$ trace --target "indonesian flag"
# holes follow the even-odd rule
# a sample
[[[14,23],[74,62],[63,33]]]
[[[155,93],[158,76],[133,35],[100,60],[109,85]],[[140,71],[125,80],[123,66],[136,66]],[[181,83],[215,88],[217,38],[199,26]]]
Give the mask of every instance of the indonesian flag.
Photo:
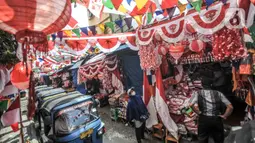
[[[156,93],[155,97],[156,107],[158,113],[164,125],[171,134],[172,135],[177,139],[178,139],[178,128],[176,124],[172,119],[170,116],[170,113],[168,107],[166,103],[166,97],[164,91],[163,83],[162,80],[162,76],[160,70],[156,70]]]
[[[20,122],[20,98],[18,95],[17,98],[15,100],[10,106],[7,111],[3,114],[1,118],[1,123],[2,121],[3,126],[9,126],[13,124],[17,124],[15,123]]]
[[[246,23],[246,27],[248,27],[248,28],[252,26],[254,21],[255,11],[255,7],[253,3],[251,3],[251,0],[237,0],[237,5],[238,3],[239,8],[243,8],[245,12]]]
[[[143,82],[143,100],[146,106],[148,111],[150,114],[149,118],[146,122],[146,126],[147,128],[151,128],[154,125],[158,124],[157,114],[154,101],[153,96],[153,95],[150,90],[151,87],[150,87],[148,79],[146,73],[146,71],[144,71]]]

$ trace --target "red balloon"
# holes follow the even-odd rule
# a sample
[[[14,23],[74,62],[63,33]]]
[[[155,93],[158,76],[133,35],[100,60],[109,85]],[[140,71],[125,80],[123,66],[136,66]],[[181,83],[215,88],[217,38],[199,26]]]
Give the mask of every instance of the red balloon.
[[[16,87],[21,90],[23,90],[29,88],[29,84],[31,69],[31,68],[28,64],[27,69],[25,64],[22,63],[24,62],[21,62],[17,63],[14,67],[12,72],[11,73],[11,83]]]

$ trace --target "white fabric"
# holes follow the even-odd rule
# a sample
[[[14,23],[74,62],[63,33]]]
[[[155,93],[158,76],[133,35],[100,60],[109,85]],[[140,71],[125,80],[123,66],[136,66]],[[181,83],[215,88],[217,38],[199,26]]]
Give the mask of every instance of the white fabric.
[[[103,7],[103,5],[102,0],[90,0],[89,7],[88,7],[91,13],[97,17],[98,18],[102,17],[101,16],[101,14]]]
[[[8,126],[15,123],[20,122],[20,108],[16,108],[18,109],[14,109],[3,114],[1,118],[1,123],[2,121],[3,126]]]
[[[248,27],[248,28],[252,26],[254,21],[255,11],[255,7],[251,2],[248,15],[246,23],[246,27]]]

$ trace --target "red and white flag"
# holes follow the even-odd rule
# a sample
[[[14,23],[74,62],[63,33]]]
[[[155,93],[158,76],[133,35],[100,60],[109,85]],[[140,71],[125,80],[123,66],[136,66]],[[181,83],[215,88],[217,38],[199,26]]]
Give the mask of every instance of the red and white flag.
[[[155,99],[157,112],[159,115],[164,125],[171,134],[172,135],[177,139],[178,139],[178,128],[176,124],[172,119],[170,116],[170,114],[167,103],[166,102],[166,98],[163,85],[162,76],[160,70],[156,70],[156,95]]]
[[[17,88],[13,85],[11,85],[13,84],[9,81],[7,85],[5,86],[3,91],[1,93],[0,91],[0,96],[6,96],[14,94],[17,94],[18,92],[18,88]]]
[[[9,126],[13,124],[17,124],[15,123],[20,122],[20,98],[18,95],[17,98],[15,100],[10,106],[7,111],[3,114],[1,118],[1,123],[2,121],[3,126]]]
[[[147,128],[151,128],[154,125],[158,124],[157,114],[154,101],[153,96],[150,91],[150,87],[146,72],[147,71],[144,71],[143,82],[143,100],[146,106],[148,111],[150,114],[149,118],[146,122],[146,126]]]
[[[103,9],[103,5],[102,0],[90,0],[89,7],[88,7],[91,13],[97,17],[97,18],[101,18],[101,16]]]
[[[246,27],[248,27],[248,28],[252,26],[254,21],[255,11],[255,5],[250,1],[252,0],[237,0],[237,4],[239,8],[243,8],[245,12]]]

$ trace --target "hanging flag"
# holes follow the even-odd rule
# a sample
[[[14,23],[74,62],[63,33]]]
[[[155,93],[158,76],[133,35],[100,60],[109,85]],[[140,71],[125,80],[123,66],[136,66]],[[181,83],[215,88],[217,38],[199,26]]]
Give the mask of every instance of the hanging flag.
[[[111,0],[116,10],[117,9],[118,9],[122,2],[122,0]]]
[[[62,41],[63,35],[63,31],[59,31],[58,33],[57,31],[57,37],[61,39],[59,40]]]
[[[158,10],[160,9],[156,10],[154,14],[154,18],[158,21],[162,21],[165,17],[166,18],[164,15],[164,11],[162,10]],[[166,12],[165,11],[165,13],[166,13]]]
[[[75,33],[75,34],[79,39],[81,35],[80,33],[80,29],[73,29],[72,32]]]
[[[227,0],[221,0],[222,2],[222,3],[226,4]]]
[[[13,86],[11,82],[8,82],[6,86],[5,85],[4,89],[0,94],[0,96],[6,96],[14,94],[17,94],[18,92],[18,87],[17,89],[14,85]]]
[[[135,0],[138,10],[142,9],[146,4],[148,1],[149,0]]]
[[[93,35],[96,35],[97,34],[96,29],[96,27],[94,26],[89,26],[89,28]]]
[[[114,24],[112,22],[108,22],[104,24],[106,25],[105,26],[111,29],[113,33],[114,31]]]
[[[172,18],[174,15],[176,8],[177,7],[174,7],[166,9],[167,13],[168,13],[169,19],[173,19]]]
[[[132,17],[129,17],[124,19],[128,28],[131,29],[132,21]]]
[[[68,37],[72,37],[72,31],[70,30],[64,30],[64,32]]]
[[[19,123],[17,122],[13,124],[11,124],[11,129],[12,127],[13,132],[17,132],[19,129]]]
[[[158,124],[157,114],[154,101],[153,96],[154,96],[152,92],[151,94],[150,88],[153,88],[151,87],[150,87],[146,72],[147,71],[144,71],[143,78],[143,100],[147,108],[149,113],[150,113],[149,119],[146,122],[146,126],[147,128],[151,128],[154,125]]]
[[[178,5],[178,0],[158,0],[160,5],[161,5],[161,8],[164,9],[170,8],[174,7]]]
[[[55,32],[54,34],[51,34],[52,40],[53,41],[55,41],[56,37],[56,36]]]
[[[214,0],[205,0],[207,7],[207,8],[214,3]]]
[[[132,12],[136,6],[136,3],[132,0],[130,0],[130,2],[127,0],[123,0],[120,6],[122,5],[126,10],[128,14],[129,13]],[[129,3],[128,4],[128,2],[129,2]],[[120,7],[119,6],[119,8],[120,8]]]
[[[143,16],[142,21],[143,25],[148,25],[153,23],[153,20],[152,13],[147,13]]]
[[[186,7],[187,10],[194,8],[193,7],[189,2]]]
[[[194,8],[196,11],[200,12],[201,11],[202,3],[204,1],[200,0],[192,0],[191,3],[191,4]]]
[[[134,18],[139,26],[140,25],[142,24],[142,15],[136,15],[138,16],[134,16]]]
[[[247,42],[253,43],[254,42],[250,33],[247,27],[245,27],[243,28],[244,34],[244,41]]]
[[[102,0],[90,0],[89,6],[88,10],[89,8],[90,12],[98,18],[101,18],[102,11],[103,9],[103,5]]]
[[[83,33],[87,35],[88,35],[88,31],[87,27],[82,27],[84,28],[80,28]]]
[[[186,9],[187,5],[188,4],[183,4],[179,2],[178,5],[178,7],[181,15]]]
[[[136,29],[140,26],[139,25],[135,19],[133,17],[131,24],[134,29]]]
[[[246,27],[248,28],[252,26],[254,21],[255,11],[255,7],[251,2],[250,0],[237,0],[237,3],[240,9],[241,7],[245,12]]]
[[[188,0],[178,0],[179,3],[184,5],[188,4]]]
[[[157,112],[161,119],[161,120],[166,128],[170,133],[171,135],[177,139],[178,139],[178,128],[176,124],[172,119],[170,116],[168,107],[165,94],[164,91],[163,83],[162,78],[162,76],[159,68],[157,71],[156,69],[156,87],[155,100]]]
[[[122,28],[123,26],[123,21],[122,20],[118,20],[114,22],[116,23],[114,24],[118,25],[119,28]]]
[[[147,1],[147,2],[142,9],[138,9],[138,8],[136,5],[134,8],[130,14],[129,13],[130,16],[143,15],[146,13],[153,3],[152,1]]]
[[[128,12],[126,8],[121,4],[119,8],[118,7],[118,11],[119,11],[125,14]]]
[[[8,109],[1,117],[1,121],[3,126],[9,126],[18,122],[20,122],[20,98],[21,97],[17,96],[13,103],[12,103]]]
[[[104,6],[110,9],[113,9],[114,7],[114,6],[111,0],[103,0],[102,2]]]
[[[8,109],[10,103],[10,99],[3,99],[5,100],[1,100],[0,103],[0,110],[4,111]]]
[[[102,23],[98,25],[99,27],[102,31],[104,34],[105,29],[105,25]]]

